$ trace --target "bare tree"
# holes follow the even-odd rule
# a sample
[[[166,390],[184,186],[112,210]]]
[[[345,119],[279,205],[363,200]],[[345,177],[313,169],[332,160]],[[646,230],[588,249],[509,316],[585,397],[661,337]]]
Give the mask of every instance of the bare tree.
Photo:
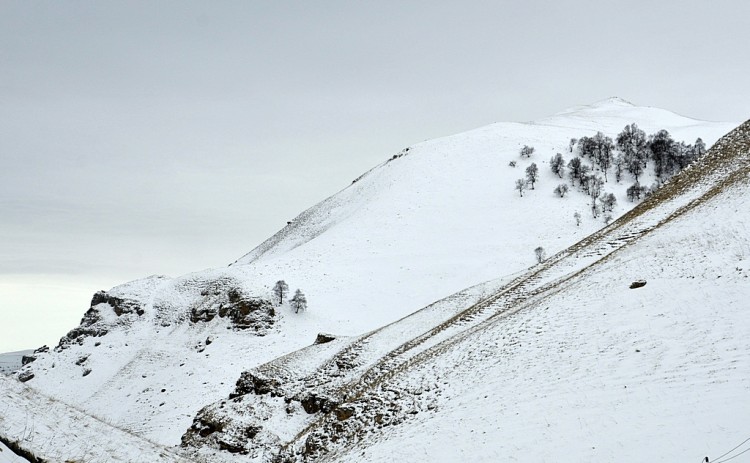
[[[597,218],[601,213],[601,207],[597,203],[595,199],[592,199],[591,206],[592,217]]]
[[[538,263],[539,263],[543,262],[546,256],[546,253],[543,247],[539,246],[534,251]]]
[[[300,310],[304,311],[307,307],[307,301],[305,296],[300,289],[296,289],[294,296],[291,298],[290,303],[291,307],[295,309],[295,313],[299,313]]]
[[[580,158],[576,156],[568,162],[568,166],[571,179],[573,186],[575,186],[575,180],[579,180],[581,183],[583,173],[582,168],[583,164]]]
[[[278,305],[283,304],[283,299],[287,296],[288,292],[288,287],[287,283],[283,280],[278,280],[273,289],[274,294],[278,300]]]
[[[520,153],[521,157],[525,157],[528,158],[533,154],[535,150],[533,146],[524,145],[524,146],[520,151]]]
[[[556,194],[560,196],[559,197],[563,198],[568,191],[568,188],[567,184],[562,183],[564,184],[559,184],[554,190],[555,195]]]
[[[625,165],[625,161],[623,155],[619,153],[614,159],[613,164],[615,168],[615,174],[616,182],[619,183],[622,178],[623,169]]]
[[[558,153],[550,159],[550,166],[553,173],[556,174],[559,178],[563,178],[565,163],[564,159],[561,153]]]
[[[580,226],[581,222],[581,215],[580,213],[576,211],[573,216],[577,226]]]
[[[527,185],[526,184],[526,180],[524,179],[518,179],[517,181],[516,179],[515,189],[519,191],[520,196],[523,197],[523,191],[526,190]]]
[[[627,188],[626,193],[627,196],[630,201],[633,202],[636,200],[640,200],[643,193],[643,188],[637,180],[634,184]]]
[[[538,179],[538,167],[535,162],[527,167],[525,173],[526,171],[526,177],[531,186],[532,191],[535,184]]]
[[[602,195],[598,198],[601,203],[603,211],[612,211],[617,201],[615,195],[612,193],[602,193]]]

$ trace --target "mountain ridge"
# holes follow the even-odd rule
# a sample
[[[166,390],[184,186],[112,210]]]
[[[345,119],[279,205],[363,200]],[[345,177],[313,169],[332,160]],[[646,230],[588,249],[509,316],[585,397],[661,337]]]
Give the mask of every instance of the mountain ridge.
[[[495,281],[476,291],[492,291],[499,275],[523,272],[533,261],[532,249],[539,243],[528,242],[529,229],[540,230],[539,240],[554,255],[604,225],[601,221],[585,218],[579,228],[572,221],[573,210],[586,210],[586,197],[553,198],[550,189],[558,180],[545,165],[547,157],[566,150],[569,138],[602,130],[611,135],[632,121],[632,107],[623,114],[599,114],[599,125],[583,112],[569,121],[576,130],[535,124],[501,123],[415,145],[398,153],[340,192],[302,213],[257,256],[241,258],[229,267],[192,273],[174,279],[154,277],[121,285],[94,299],[88,317],[61,350],[42,354],[18,375],[35,374],[26,384],[163,445],[176,445],[201,406],[228,397],[241,373],[313,343],[317,332],[332,332],[345,344],[347,336],[360,336],[483,281]],[[258,300],[271,300],[270,285],[282,278],[306,290],[311,310],[296,317],[287,306],[277,307],[271,316]],[[664,113],[637,107],[646,122],[644,128],[651,132],[663,128],[713,141],[721,127],[713,123],[698,127],[688,120],[674,127],[655,123]],[[507,165],[510,160],[520,163],[540,162],[542,172],[539,189],[519,199],[511,182],[524,171]],[[624,186],[611,183],[621,201],[614,214],[620,216],[631,207],[623,196]],[[533,144],[539,151],[531,161],[519,159],[518,151],[523,144]],[[457,309],[437,304],[436,310],[446,316]],[[468,291],[467,302],[482,296]]]

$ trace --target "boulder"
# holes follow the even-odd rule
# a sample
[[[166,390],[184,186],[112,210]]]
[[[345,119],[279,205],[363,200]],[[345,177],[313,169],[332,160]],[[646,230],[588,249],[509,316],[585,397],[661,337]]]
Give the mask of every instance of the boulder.
[[[314,344],[322,344],[330,342],[336,339],[336,336],[326,333],[319,333],[316,338]]]

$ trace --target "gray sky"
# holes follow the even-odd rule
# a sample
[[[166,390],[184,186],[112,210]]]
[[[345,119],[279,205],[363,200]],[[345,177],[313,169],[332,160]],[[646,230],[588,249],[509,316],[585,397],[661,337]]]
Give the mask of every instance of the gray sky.
[[[229,263],[244,254],[304,209],[349,184],[352,179],[407,145],[498,121],[529,120],[616,95],[638,104],[661,107],[706,120],[747,120],[750,4],[742,1],[414,2],[191,2],[7,2],[0,2],[0,321],[0,352],[53,343],[80,320],[94,291],[153,273],[174,275]]]

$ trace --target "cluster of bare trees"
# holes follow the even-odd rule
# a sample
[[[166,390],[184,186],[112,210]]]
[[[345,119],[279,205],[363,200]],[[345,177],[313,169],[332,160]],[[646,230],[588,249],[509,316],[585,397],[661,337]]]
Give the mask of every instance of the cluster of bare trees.
[[[567,174],[570,181],[570,187],[565,183],[559,183],[554,189],[554,194],[562,198],[574,187],[590,197],[591,212],[594,218],[604,214],[605,223],[609,221],[617,200],[614,194],[603,192],[604,185],[609,181],[610,172],[614,173],[615,182],[620,183],[626,174],[631,175],[635,183],[626,190],[628,200],[635,201],[646,197],[661,184],[707,152],[705,144],[700,137],[691,145],[675,141],[667,130],[661,130],[649,136],[635,124],[631,122],[613,139],[599,132],[590,137],[572,138],[567,147],[573,156],[567,163],[561,153],[556,153],[550,160],[550,168],[553,174],[563,180]],[[526,169],[524,178],[516,180],[515,187],[521,197],[528,188],[534,189],[539,180],[539,169],[535,162],[530,164]],[[639,180],[649,167],[651,165],[657,182],[650,187],[641,186]],[[531,158],[535,151],[534,147],[526,145],[519,151],[522,158]],[[580,213],[575,222],[580,225]]]
[[[288,299],[289,286],[284,280],[278,280],[273,289],[276,299],[277,307],[282,305],[287,298],[291,308],[295,310],[295,314],[307,309],[307,301],[303,292],[299,289],[297,289],[291,299]]]

